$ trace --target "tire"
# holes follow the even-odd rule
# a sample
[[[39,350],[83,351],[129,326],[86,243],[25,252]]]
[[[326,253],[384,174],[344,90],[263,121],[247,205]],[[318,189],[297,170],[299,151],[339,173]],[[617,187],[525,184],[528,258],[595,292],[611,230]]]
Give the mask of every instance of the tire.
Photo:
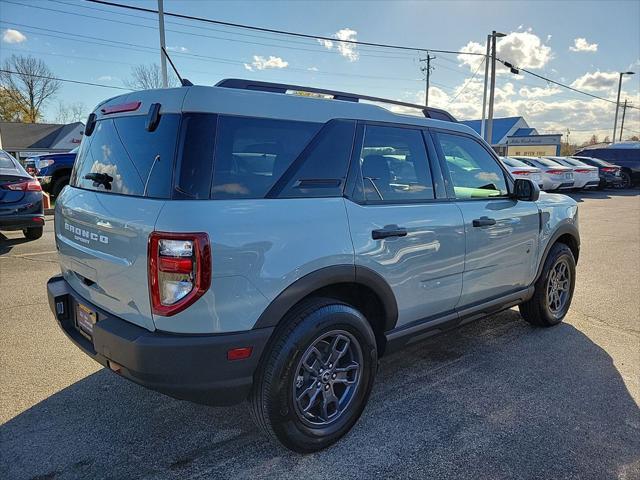
[[[51,196],[55,198],[57,198],[60,193],[65,186],[68,185],[70,178],[69,176],[63,176],[59,178],[54,182],[54,183],[51,190]]]
[[[575,286],[575,259],[572,252],[568,246],[562,243],[556,243],[551,248],[545,262],[541,275],[534,285],[535,289],[533,297],[529,300],[519,305],[519,309],[522,316],[527,322],[535,326],[548,327],[559,324],[565,318],[570,306]],[[548,290],[554,291],[551,283],[556,278],[562,278],[558,271],[566,271],[568,278],[560,282],[564,287],[564,291],[558,293],[557,297],[552,293],[548,295]]]
[[[632,178],[630,172],[624,171],[620,171],[620,175],[623,181],[620,187],[620,188],[624,189],[628,189],[632,187]]]
[[[35,240],[41,238],[43,234],[43,227],[31,227],[29,228],[23,229],[23,233],[25,237],[29,240]]]
[[[283,325],[276,330],[273,342],[263,356],[250,397],[251,414],[257,425],[273,440],[277,440],[289,449],[301,453],[309,453],[323,449],[336,442],[352,428],[365,408],[374,382],[377,366],[377,350],[375,336],[365,317],[353,307],[332,299],[317,298],[302,302],[283,319]],[[335,400],[322,410],[323,400],[332,396]],[[334,364],[329,363],[331,351],[338,360]],[[313,405],[306,414],[302,411]],[[307,369],[301,364],[306,359]],[[344,350],[340,357],[335,353]],[[357,369],[352,365],[359,364]]]

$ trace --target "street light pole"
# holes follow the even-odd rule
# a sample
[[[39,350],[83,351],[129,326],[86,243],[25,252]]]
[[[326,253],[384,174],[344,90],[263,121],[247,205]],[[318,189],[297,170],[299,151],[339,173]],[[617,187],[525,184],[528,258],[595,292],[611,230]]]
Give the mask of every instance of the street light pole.
[[[480,134],[483,139],[485,138],[485,127],[486,109],[487,91],[487,87],[489,67],[489,57],[490,49],[491,35],[487,35],[486,47],[485,62],[485,66],[483,94],[482,114],[481,123],[481,129]]]
[[[616,142],[616,135],[618,115],[620,103],[621,88],[622,80],[623,75],[633,75],[634,72],[627,71],[629,72],[619,72],[619,81],[617,97],[616,105],[616,109],[614,121],[614,126],[612,140],[612,144]]]
[[[492,146],[493,112],[494,114],[495,81],[496,47],[496,38],[507,36],[505,34],[497,32],[494,30],[491,35],[491,78],[489,98],[488,117],[486,129],[487,137],[487,142]]]
[[[158,0],[159,29],[160,41],[161,71],[163,88],[168,88],[167,68],[165,55],[164,50],[166,48],[165,41],[164,15],[163,10],[163,0]]]

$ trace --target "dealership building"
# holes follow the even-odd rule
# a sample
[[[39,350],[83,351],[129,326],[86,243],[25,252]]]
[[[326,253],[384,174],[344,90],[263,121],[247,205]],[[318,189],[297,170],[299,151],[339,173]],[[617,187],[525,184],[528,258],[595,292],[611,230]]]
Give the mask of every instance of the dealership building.
[[[499,155],[528,156],[560,155],[562,134],[548,134],[540,135],[535,128],[529,127],[526,121],[523,117],[507,117],[493,119],[493,126],[491,144],[494,149]],[[481,120],[472,120],[460,122],[472,128],[479,134],[481,130]]]

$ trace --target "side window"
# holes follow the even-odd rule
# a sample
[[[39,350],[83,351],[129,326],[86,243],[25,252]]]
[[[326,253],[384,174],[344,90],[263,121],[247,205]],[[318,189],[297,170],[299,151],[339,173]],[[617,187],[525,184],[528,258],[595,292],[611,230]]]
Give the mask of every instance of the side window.
[[[504,173],[496,161],[479,142],[469,137],[449,134],[438,133],[438,137],[451,177],[455,192],[456,198],[463,199],[507,196],[508,192]]]
[[[215,149],[213,183],[211,194],[216,199],[263,198],[320,129],[320,125],[316,123],[258,118],[219,116]]]
[[[434,190],[425,147],[422,135],[420,130],[392,127],[366,125],[361,155],[361,167],[365,199],[370,201],[396,202],[429,200],[434,199]]]
[[[300,166],[285,179],[286,184],[279,197],[290,198],[313,197],[329,197],[342,196],[344,183],[346,179],[349,162],[351,155],[355,130],[355,122],[347,120],[333,120],[326,124],[301,157],[296,160],[295,164]]]

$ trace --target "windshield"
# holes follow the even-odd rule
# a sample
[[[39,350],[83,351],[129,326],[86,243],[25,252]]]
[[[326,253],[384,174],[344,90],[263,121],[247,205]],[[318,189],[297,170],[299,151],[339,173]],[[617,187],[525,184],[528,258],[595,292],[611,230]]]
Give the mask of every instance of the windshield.
[[[525,168],[529,167],[528,165],[523,162],[522,161],[507,157],[502,157],[504,163],[509,166],[519,168],[525,167]]]
[[[534,161],[548,167],[555,167],[562,166],[560,163],[550,160],[542,158],[536,158]]]
[[[15,166],[13,162],[13,158],[11,155],[4,151],[0,150],[0,168],[15,168]]]

